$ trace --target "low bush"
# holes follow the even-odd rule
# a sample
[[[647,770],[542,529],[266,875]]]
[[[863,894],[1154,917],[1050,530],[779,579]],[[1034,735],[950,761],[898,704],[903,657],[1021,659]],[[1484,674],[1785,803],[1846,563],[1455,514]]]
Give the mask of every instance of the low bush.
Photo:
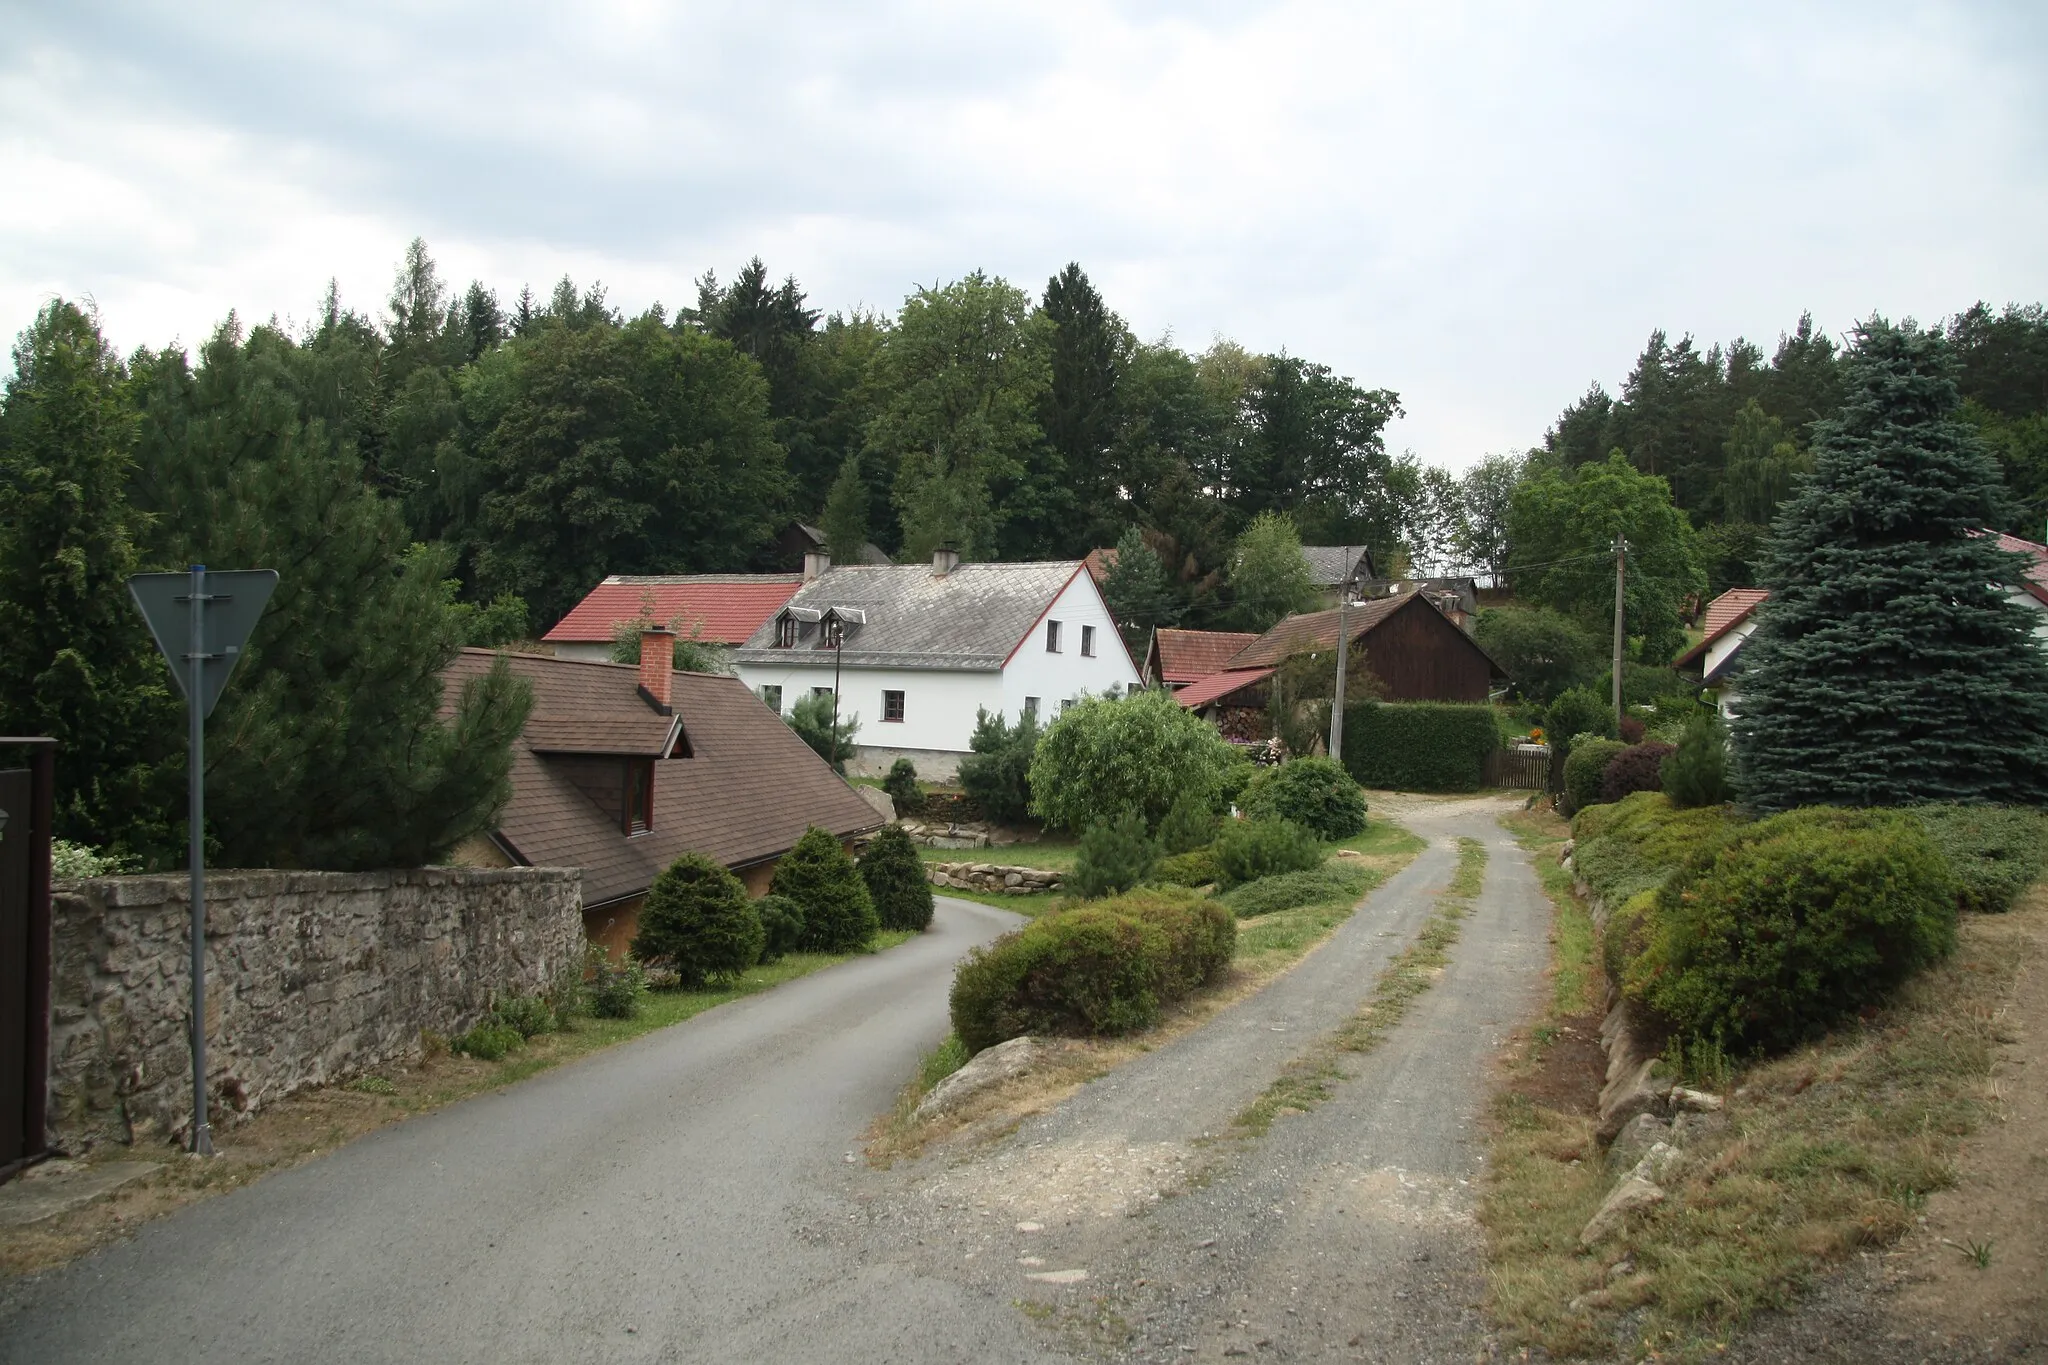
[[[1158,836],[1162,851],[1168,855],[1186,854],[1206,847],[1213,841],[1218,827],[1218,818],[1211,805],[1196,793],[1189,792],[1180,795],[1159,826]]]
[[[451,1041],[450,1046],[453,1051],[481,1060],[490,1061],[500,1060],[524,1042],[524,1035],[516,1028],[492,1018],[488,1018]]]
[[[954,1031],[973,1053],[1025,1034],[1115,1035],[1150,1026],[1157,1018],[1160,963],[1167,951],[1166,935],[1156,928],[1104,907],[1086,905],[1044,916],[974,952],[958,967],[949,1002]]]
[[[1662,794],[1640,792],[1612,805],[1596,805],[1578,814],[1572,822],[1574,868],[1608,907],[1615,907],[1644,890],[1658,889],[1694,854],[1717,844],[1739,819],[1724,807],[1676,810]]]
[[[1346,707],[1342,758],[1344,767],[1361,786],[1420,792],[1463,792],[1481,789],[1486,756],[1502,746],[1493,708],[1483,704],[1420,702],[1365,702]]]
[[[563,1026],[554,1009],[542,998],[535,996],[518,996],[498,1001],[492,1011],[493,1022],[515,1029],[523,1039],[543,1034],[557,1031]]]
[[[1657,888],[1647,888],[1636,892],[1609,910],[1599,945],[1604,969],[1610,982],[1618,983],[1624,980],[1628,968],[1645,950],[1658,894]]]
[[[857,865],[868,890],[879,925],[885,929],[920,932],[931,923],[934,912],[933,894],[915,845],[901,827],[891,823],[876,833]]]
[[[1684,1037],[1710,1040],[1732,1051],[1780,1050],[1797,1044],[1843,1017],[1876,1003],[1909,976],[1950,952],[1955,940],[1955,888],[1946,863],[1920,822],[1907,812],[1814,807],[1790,811],[1726,833],[1718,844],[1697,854],[1657,895],[1642,950],[1624,969],[1624,991],[1662,1016]]]
[[[1339,763],[1327,758],[1305,756],[1261,772],[1247,785],[1238,805],[1248,817],[1289,820],[1328,841],[1348,839],[1366,828],[1367,804],[1363,791]]]
[[[1618,723],[1617,729],[1619,738],[1623,743],[1631,746],[1640,745],[1644,740],[1647,728],[1644,720],[1634,716],[1625,716]]]
[[[1724,728],[1716,711],[1694,706],[1686,716],[1675,750],[1662,761],[1661,788],[1677,808],[1690,808],[1720,805],[1733,800],[1733,791],[1727,777],[1727,742]]]
[[[740,880],[722,865],[701,854],[684,853],[653,880],[641,908],[638,931],[632,943],[632,955],[641,962],[671,967],[682,985],[693,987],[736,976],[758,963],[765,941],[765,929]]]
[[[585,962],[586,977],[583,993],[584,1006],[596,1018],[629,1019],[637,1016],[648,989],[644,971],[639,963],[629,958],[617,963],[603,946],[593,943],[586,946]]]
[[[1236,923],[1229,911],[1212,899],[1179,890],[1152,888],[1122,895],[1104,903],[1104,908],[1132,917],[1162,932],[1166,942],[1156,989],[1162,1002],[1173,1002],[1219,980],[1227,970],[1236,950]]]
[[[1148,835],[1143,817],[1134,810],[1092,823],[1080,839],[1073,871],[1063,880],[1066,887],[1084,898],[1095,899],[1131,889],[1148,879],[1158,859],[1158,847]]]
[[[1006,723],[1001,713],[991,715],[984,709],[977,712],[977,723],[970,739],[971,754],[959,763],[957,781],[967,796],[993,822],[1012,825],[1027,817],[1030,801],[1029,772],[1040,736],[1036,715],[1027,711],[1013,725]]]
[[[1546,711],[1543,726],[1552,743],[1569,747],[1574,737],[1587,733],[1611,738],[1616,730],[1616,718],[1611,707],[1602,695],[1582,686],[1567,689],[1554,700]]]
[[[1227,815],[1238,803],[1249,784],[1263,769],[1253,762],[1246,747],[1231,744],[1232,760],[1222,773],[1215,801],[1211,804],[1213,812],[1220,816]]]
[[[1950,805],[1930,805],[1913,808],[1912,812],[1946,859],[1956,886],[1958,909],[1978,914],[2008,911],[2027,886],[2040,876],[2048,859],[2048,819],[2039,811],[2025,808]]]
[[[787,896],[770,894],[755,901],[754,907],[764,929],[764,944],[760,959],[763,964],[776,962],[789,954],[800,950],[804,936],[805,922],[801,907]]]
[[[1574,736],[1569,754],[1564,763],[1564,786],[1563,813],[1570,816],[1585,808],[1602,802],[1601,792],[1606,764],[1628,747],[1617,741],[1586,735]]]
[[[1666,757],[1674,752],[1674,746],[1656,741],[1633,744],[1613,756],[1602,771],[1600,782],[1600,799],[1602,803],[1614,803],[1633,793],[1661,791],[1661,767]]]
[[[1223,878],[1212,849],[1203,848],[1162,858],[1154,866],[1152,880],[1159,883],[1193,888],[1218,882]]]
[[[881,783],[881,789],[890,796],[899,814],[914,813],[923,806],[925,792],[918,780],[916,768],[910,759],[898,757],[893,763]]]
[[[1223,886],[1233,886],[1278,874],[1320,867],[1326,854],[1325,846],[1303,827],[1281,820],[1239,820],[1227,822],[1211,849]]]
[[[828,953],[850,953],[868,948],[880,926],[868,888],[837,836],[813,825],[777,864],[770,889],[797,902],[804,919],[803,948]]]
[[[1316,903],[1361,895],[1372,884],[1373,878],[1363,870],[1333,863],[1318,868],[1266,877],[1238,887],[1219,898],[1237,918],[1250,918]]]

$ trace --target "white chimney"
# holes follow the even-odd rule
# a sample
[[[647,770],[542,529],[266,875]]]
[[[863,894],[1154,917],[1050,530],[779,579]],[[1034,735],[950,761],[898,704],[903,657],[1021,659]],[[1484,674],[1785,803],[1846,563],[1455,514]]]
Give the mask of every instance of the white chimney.
[[[824,575],[831,567],[830,554],[822,550],[814,550],[805,552],[803,566],[803,582],[811,582]]]
[[[933,552],[933,571],[935,576],[943,577],[955,569],[959,562],[959,554],[955,549],[941,547]]]

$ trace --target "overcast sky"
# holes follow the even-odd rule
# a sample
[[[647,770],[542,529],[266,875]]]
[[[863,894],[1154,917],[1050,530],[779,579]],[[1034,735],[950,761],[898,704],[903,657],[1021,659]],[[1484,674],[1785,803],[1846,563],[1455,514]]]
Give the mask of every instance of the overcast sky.
[[[2048,5],[1540,5],[1164,3],[469,4],[0,3],[0,327],[13,334],[52,296],[91,297],[120,346],[196,342],[223,316],[307,318],[331,275],[347,303],[379,315],[405,242],[422,234],[452,282],[480,277],[509,300],[523,283],[601,279],[625,310],[690,301],[695,276],[760,255],[826,309],[897,306],[909,289],[984,267],[1038,293],[1051,272],[1076,259],[1136,331],[1199,350],[1220,333],[1258,350],[1286,349],[1403,396],[1390,443],[1451,467],[1530,442],[1591,379],[1616,386],[1651,329],[1771,343],[1806,309],[1834,333],[1874,310],[1930,320],[1972,303],[2048,298]]]

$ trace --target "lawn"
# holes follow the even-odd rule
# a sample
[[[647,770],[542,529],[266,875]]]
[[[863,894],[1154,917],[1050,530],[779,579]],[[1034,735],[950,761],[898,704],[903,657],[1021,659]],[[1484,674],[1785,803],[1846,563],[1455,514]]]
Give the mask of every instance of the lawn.
[[[1071,871],[1077,852],[1077,841],[1065,835],[1049,835],[1039,842],[980,848],[946,849],[919,845],[919,856],[927,863],[984,862],[1000,865]]]

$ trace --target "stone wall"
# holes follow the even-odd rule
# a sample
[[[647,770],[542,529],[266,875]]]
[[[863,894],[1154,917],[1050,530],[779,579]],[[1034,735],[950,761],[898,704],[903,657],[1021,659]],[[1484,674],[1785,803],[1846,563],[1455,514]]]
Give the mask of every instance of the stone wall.
[[[952,887],[1018,894],[1057,890],[1063,881],[1061,872],[1040,868],[963,862],[927,864],[927,880],[939,888]]]
[[[540,994],[579,966],[583,940],[579,873],[574,870],[439,868],[375,873],[221,872],[207,877],[207,1024],[211,1120],[218,1128],[302,1087],[332,1082],[419,1052],[423,1031],[451,1037],[475,1025],[498,995]],[[191,1061],[188,1038],[190,905],[186,877],[181,875],[108,878],[58,884],[53,900],[53,963],[49,1121],[52,1147],[73,1154],[104,1141],[162,1140],[190,1134]]]

